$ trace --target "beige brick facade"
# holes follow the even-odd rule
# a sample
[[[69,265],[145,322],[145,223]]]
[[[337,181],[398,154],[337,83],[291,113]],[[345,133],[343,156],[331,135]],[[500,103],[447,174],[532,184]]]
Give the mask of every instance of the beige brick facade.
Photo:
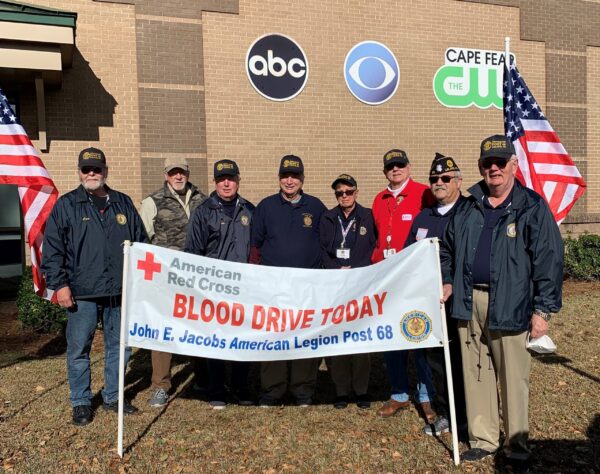
[[[595,158],[600,150],[600,87],[596,78],[600,73],[600,34],[592,19],[600,17],[600,3],[580,0],[536,2],[516,0],[424,0],[419,2],[319,0],[284,2],[277,0],[28,0],[37,5],[77,12],[76,52],[72,69],[65,71],[62,89],[46,91],[49,151],[42,156],[62,193],[77,185],[74,161],[80,148],[92,145],[105,149],[110,163],[109,184],[130,194],[137,203],[162,182],[162,162],[166,156],[186,156],[192,164],[192,180],[206,190],[214,161],[225,157],[237,160],[242,170],[242,194],[254,202],[277,189],[277,163],[283,154],[296,153],[306,161],[306,190],[333,206],[330,181],[342,171],[358,178],[362,203],[369,206],[374,195],[385,185],[380,163],[383,153],[394,146],[407,150],[416,180],[424,181],[435,151],[453,155],[464,172],[464,187],[478,179],[476,164],[480,139],[503,130],[502,112],[495,108],[447,109],[436,100],[432,90],[433,75],[444,62],[444,53],[449,46],[502,51],[505,36],[511,36],[511,49],[516,55],[522,75],[587,180],[588,190],[569,219],[578,222],[600,222],[597,196],[600,192],[600,169]],[[306,53],[311,71],[304,92],[288,102],[270,102],[251,87],[244,68],[247,49],[256,38],[274,31],[293,37]],[[351,95],[344,82],[343,63],[349,48],[366,39],[383,42],[394,52],[400,67],[400,85],[393,99],[379,106],[366,106]],[[20,98],[22,121],[32,137],[36,139],[35,91],[22,88]]]

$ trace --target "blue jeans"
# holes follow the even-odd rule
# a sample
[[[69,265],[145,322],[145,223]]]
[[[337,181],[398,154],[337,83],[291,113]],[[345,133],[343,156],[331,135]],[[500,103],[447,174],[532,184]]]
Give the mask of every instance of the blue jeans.
[[[97,324],[98,316],[101,315],[103,321],[105,362],[104,369],[104,387],[102,391],[102,398],[105,403],[112,403],[118,399],[119,350],[120,325],[120,298],[104,298],[96,300],[76,300],[76,306],[68,310],[68,321],[66,330],[67,348],[67,366],[70,391],[70,398],[72,406],[91,405],[92,397],[91,386],[90,351]],[[125,367],[131,354],[131,348],[127,347],[125,351]]]
[[[409,351],[405,350],[403,351],[393,351],[384,353],[385,360],[392,393],[391,398],[399,402],[406,402],[409,398],[409,384],[407,368],[407,360]],[[431,369],[426,358],[426,354],[424,350],[410,350],[414,355],[417,371],[417,391],[414,399],[418,403],[430,402],[433,398],[435,394],[435,390],[432,381]]]

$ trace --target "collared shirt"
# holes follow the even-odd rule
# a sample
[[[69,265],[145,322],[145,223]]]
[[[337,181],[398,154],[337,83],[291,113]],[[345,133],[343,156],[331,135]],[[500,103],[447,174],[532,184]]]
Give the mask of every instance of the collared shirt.
[[[262,200],[257,207],[253,217],[251,245],[260,250],[260,263],[264,265],[301,268],[321,268],[321,252],[319,240],[319,225],[322,214],[326,211],[326,207],[319,199],[303,193],[300,201],[294,204],[284,199],[279,192]]]
[[[513,196],[512,190],[505,200],[495,208],[491,205],[487,196],[484,196],[482,200],[484,215],[484,222],[473,263],[473,284],[490,284],[490,273],[491,249],[494,230],[500,218],[505,212],[507,208],[511,204]]]

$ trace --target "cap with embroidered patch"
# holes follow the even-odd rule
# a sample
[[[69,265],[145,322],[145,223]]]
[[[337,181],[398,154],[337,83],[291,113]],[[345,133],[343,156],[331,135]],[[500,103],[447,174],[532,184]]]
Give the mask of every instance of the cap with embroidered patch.
[[[96,148],[91,147],[85,149],[80,152],[78,160],[78,166],[80,169],[87,166],[101,168],[107,168],[105,153],[101,150]]]
[[[293,155],[285,155],[281,160],[279,170],[279,175],[284,174],[291,173],[301,175],[304,173],[304,167],[301,158],[297,156]]]
[[[238,176],[240,173],[239,168],[236,162],[228,159],[224,159],[219,161],[215,162],[214,167],[214,179],[222,176]]]
[[[460,171],[460,170],[453,158],[439,153],[436,153],[434,158],[431,164],[430,172],[430,176],[439,175],[447,172],[456,171]]]
[[[515,151],[511,141],[504,135],[493,135],[483,140],[480,149],[480,160],[488,158],[501,158],[510,159],[515,153]]]
[[[385,168],[394,164],[398,164],[405,165],[409,164],[409,160],[405,151],[398,149],[392,149],[385,153],[383,159],[383,164]]]
[[[357,187],[357,183],[355,179],[351,176],[347,174],[340,174],[333,182],[331,186],[334,191],[338,184],[343,183],[348,185],[352,187]]]

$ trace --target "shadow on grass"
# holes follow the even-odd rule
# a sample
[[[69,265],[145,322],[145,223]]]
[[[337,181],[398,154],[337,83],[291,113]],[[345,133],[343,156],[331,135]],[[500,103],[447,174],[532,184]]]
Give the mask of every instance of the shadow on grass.
[[[583,377],[587,378],[592,381],[600,384],[600,377],[593,375],[571,365],[572,360],[566,357],[562,356],[558,354],[533,354],[534,358],[541,363],[550,365],[554,365],[559,364]]]
[[[46,342],[33,353],[22,356],[18,356],[14,359],[4,363],[0,364],[0,369],[10,367],[17,364],[33,360],[37,360],[64,355],[66,351],[66,339],[63,333],[57,334],[51,339]]]
[[[600,414],[596,414],[594,419],[586,430],[587,440],[559,440],[553,439],[549,440],[539,439],[529,441],[529,447],[533,450],[528,472],[594,473],[600,471]],[[496,472],[524,472],[507,463],[505,458],[500,453],[495,456],[494,465]]]

